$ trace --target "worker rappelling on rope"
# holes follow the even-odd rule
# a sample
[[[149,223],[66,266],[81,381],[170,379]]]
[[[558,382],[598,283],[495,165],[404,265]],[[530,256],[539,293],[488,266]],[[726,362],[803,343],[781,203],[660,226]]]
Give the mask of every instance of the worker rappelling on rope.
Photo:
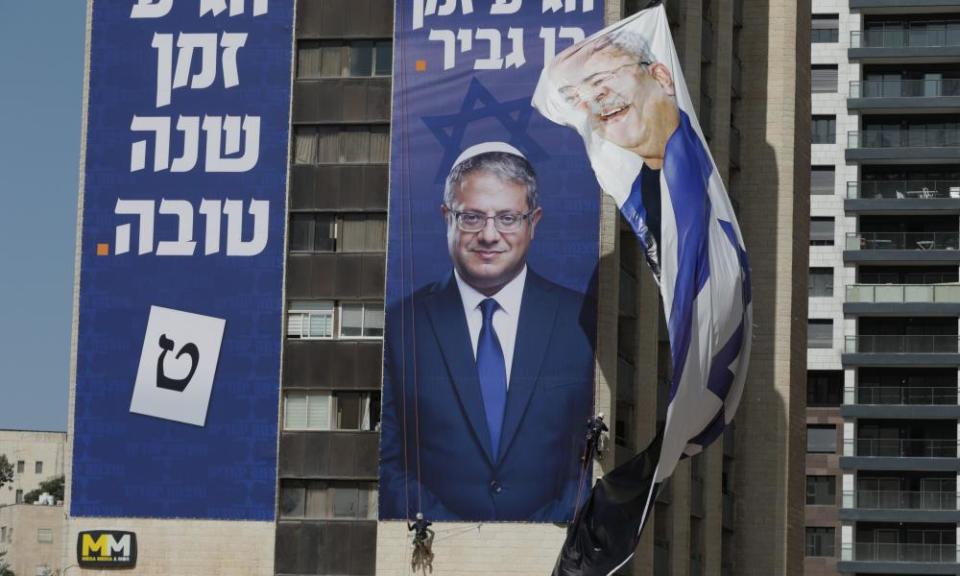
[[[408,531],[413,532],[413,538],[412,542],[414,550],[411,560],[411,569],[414,571],[432,572],[432,564],[433,558],[432,545],[435,534],[431,528],[432,522],[427,521],[419,511],[416,515],[416,519],[413,523],[407,522]]]
[[[604,421],[604,415],[601,411],[597,416],[589,418],[586,425],[587,430],[586,437],[586,444],[584,453],[582,460],[587,463],[592,457],[602,461],[606,446],[607,432],[610,430]]]

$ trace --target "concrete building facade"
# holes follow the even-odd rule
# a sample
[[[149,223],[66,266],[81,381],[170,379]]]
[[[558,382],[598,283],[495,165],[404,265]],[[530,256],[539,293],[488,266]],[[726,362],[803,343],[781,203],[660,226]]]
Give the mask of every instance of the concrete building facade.
[[[8,505],[22,503],[25,495],[38,488],[41,482],[64,475],[64,453],[66,445],[66,434],[62,432],[0,430],[0,455],[5,455],[14,469],[14,477],[12,482],[0,487],[0,507]]]
[[[0,566],[4,561],[17,576],[51,576],[61,574],[61,570],[67,565],[63,556],[66,519],[65,509],[60,505],[11,504],[0,507]]]
[[[807,426],[805,568],[807,574],[956,574],[959,521],[957,496],[958,373],[957,344],[958,236],[960,196],[960,133],[957,114],[960,92],[960,4],[947,0],[812,0],[812,112]]]
[[[348,337],[341,328],[357,311],[376,319],[383,311],[388,177],[393,3],[386,0],[298,0],[297,7],[285,299],[287,314],[281,387],[277,522],[71,518],[63,554],[70,559],[79,530],[111,528],[137,532],[140,549],[137,574],[246,574],[363,576],[409,574],[411,547],[406,524],[376,521],[382,343],[376,332]],[[734,426],[702,455],[682,462],[658,500],[634,560],[621,573],[648,576],[799,576],[802,569],[802,477],[806,319],[807,231],[809,172],[809,3],[786,0],[672,0],[666,6],[686,80],[714,158],[735,203],[752,266],[755,318],[753,354],[747,388]],[[600,218],[599,329],[596,369],[596,408],[611,424],[611,447],[594,471],[600,476],[644,447],[666,415],[671,356],[657,288],[612,200],[604,197]],[[436,528],[434,575],[549,574],[564,538],[565,527],[546,524],[441,524]],[[351,162],[318,162],[315,156],[297,154],[321,136],[366,143]],[[646,6],[646,1],[606,1],[606,20],[610,24]],[[349,250],[336,249],[347,227],[363,238]],[[330,333],[313,333],[316,318],[322,318]],[[373,65],[352,66],[353,58]]]

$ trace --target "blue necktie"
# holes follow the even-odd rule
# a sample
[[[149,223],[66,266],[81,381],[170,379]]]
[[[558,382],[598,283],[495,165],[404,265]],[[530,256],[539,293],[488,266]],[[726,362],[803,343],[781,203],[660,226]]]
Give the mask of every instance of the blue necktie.
[[[480,302],[483,321],[479,336],[476,360],[486,418],[490,435],[493,457],[497,459],[507,393],[507,381],[504,357],[500,343],[492,323],[493,315],[499,304],[491,297]]]

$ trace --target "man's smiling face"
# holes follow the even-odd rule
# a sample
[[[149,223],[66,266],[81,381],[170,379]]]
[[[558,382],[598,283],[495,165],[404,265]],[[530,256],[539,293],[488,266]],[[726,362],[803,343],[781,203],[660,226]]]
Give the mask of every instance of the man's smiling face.
[[[492,295],[512,280],[523,268],[536,225],[541,215],[540,208],[535,209],[515,232],[502,232],[497,229],[493,219],[487,219],[479,232],[466,232],[458,228],[455,213],[468,212],[490,217],[502,214],[526,214],[529,210],[525,185],[517,182],[505,181],[495,174],[484,170],[477,170],[465,176],[455,192],[450,206],[442,206],[447,226],[448,249],[456,270],[466,283],[484,294]]]
[[[601,137],[620,147],[633,151],[643,157],[656,156],[662,153],[663,136],[656,120],[665,105],[674,107],[672,79],[664,64],[639,62],[636,56],[627,53],[615,45],[610,44],[599,49],[586,46],[575,52],[558,56],[556,76],[561,92],[569,103],[587,114],[593,130]]]

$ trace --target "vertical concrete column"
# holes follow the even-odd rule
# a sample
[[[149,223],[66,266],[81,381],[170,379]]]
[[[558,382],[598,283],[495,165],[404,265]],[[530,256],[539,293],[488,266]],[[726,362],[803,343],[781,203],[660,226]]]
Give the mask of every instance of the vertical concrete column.
[[[710,69],[709,83],[712,89],[710,96],[713,102],[713,119],[701,119],[701,123],[712,121],[712,140],[711,151],[722,179],[729,187],[730,141],[730,122],[732,110],[731,98],[733,45],[733,0],[713,0],[714,16],[714,37],[715,49],[712,55],[713,65]]]
[[[842,493],[841,508],[856,508],[855,475],[852,473],[844,473],[842,476]]]
[[[681,3],[680,12],[680,25],[675,39],[675,43],[688,89],[699,117],[700,107],[700,87],[702,16],[702,0],[687,0]]]
[[[609,196],[603,195],[601,206],[600,252],[598,298],[598,327],[595,376],[595,413],[604,412],[606,422],[612,424],[616,422],[617,353],[618,339],[619,293],[619,214],[615,203]],[[594,463],[594,476],[599,477],[613,469],[615,465],[614,451],[611,445],[610,457]]]
[[[843,403],[846,405],[851,405],[856,404],[856,369],[851,367],[844,368],[844,388]]]
[[[856,436],[855,421],[844,421],[842,433],[843,445],[842,456],[856,456]]]
[[[855,541],[854,536],[854,527],[852,523],[845,522],[841,524],[841,561],[850,561],[854,560],[854,545]]]
[[[690,523],[691,501],[691,472],[690,459],[685,459],[680,461],[670,479],[672,494],[672,501],[670,507],[671,523],[670,546],[671,568],[671,576],[688,576],[690,564]]]
[[[636,266],[638,283],[637,296],[636,348],[635,393],[633,444],[637,450],[644,448],[656,434],[659,319],[660,298],[659,289],[648,268],[640,251],[638,249]],[[632,563],[632,576],[653,576],[654,552],[655,514],[651,513],[637,548]]]
[[[734,559],[737,576],[801,576],[804,568],[804,533],[806,325],[808,299],[810,136],[810,0],[750,0],[743,3],[744,26],[740,31],[739,53],[743,63],[743,97],[736,105],[736,122],[745,144],[741,152],[741,170],[734,193],[740,203],[739,220],[752,267],[754,314],[753,350],[744,394],[737,416],[737,436],[745,440],[737,443],[735,492],[744,496],[737,499]]]
[[[723,456],[723,438],[721,437],[708,448],[704,455],[704,503],[705,515],[703,521],[703,554],[704,576],[721,576],[722,552],[722,523],[723,505],[722,482]]]

